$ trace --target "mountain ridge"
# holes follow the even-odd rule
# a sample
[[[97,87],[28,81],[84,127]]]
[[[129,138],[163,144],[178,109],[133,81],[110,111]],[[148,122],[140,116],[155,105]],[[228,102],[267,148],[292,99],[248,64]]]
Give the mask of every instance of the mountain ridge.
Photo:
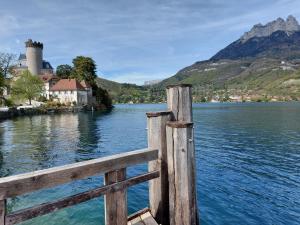
[[[296,100],[300,101],[300,29],[297,21],[294,17],[290,16],[285,21],[280,18],[265,25],[256,25],[249,31],[207,60],[197,62],[180,70],[174,75],[157,84],[148,87],[133,85],[112,83],[107,81],[99,80],[99,83],[106,83],[106,88],[110,89],[115,97],[115,102],[119,102],[126,103],[161,102],[165,101],[165,86],[172,84],[188,83],[193,85],[193,99],[195,102],[210,101],[285,101]]]
[[[280,58],[285,59],[293,57],[300,57],[300,26],[296,18],[291,15],[285,21],[281,18],[268,23],[265,25],[258,24],[253,26],[253,27],[250,31],[246,32],[237,40],[233,42],[215,54],[210,60],[231,59],[239,59],[249,57],[263,57]]]
[[[277,31],[283,31],[287,33],[287,34],[291,32],[300,31],[300,27],[298,22],[294,16],[290,15],[289,15],[286,20],[286,21],[280,17],[275,20],[270,22],[265,25],[262,25],[261,23],[254,25],[250,31],[244,33],[244,35],[239,39],[243,42],[244,42],[254,37],[264,37],[269,36],[273,33]]]
[[[272,100],[276,101],[283,100],[300,100],[300,27],[297,20],[293,16],[289,16],[285,21],[281,18],[264,25],[255,25],[250,31],[246,32],[237,40],[233,42],[218,52],[208,60],[200,61],[193,64],[180,70],[173,76],[162,81],[159,85],[163,88],[170,84],[183,83],[188,83],[193,85],[194,95],[194,102],[215,100],[218,101],[226,101],[234,99],[234,101],[261,101]]]

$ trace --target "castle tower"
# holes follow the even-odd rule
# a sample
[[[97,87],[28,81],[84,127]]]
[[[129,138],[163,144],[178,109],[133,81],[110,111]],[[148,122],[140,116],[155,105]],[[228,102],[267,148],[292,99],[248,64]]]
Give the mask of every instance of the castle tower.
[[[26,52],[27,66],[29,71],[34,75],[40,75],[43,64],[43,44],[40,42],[32,41],[31,39],[27,39],[29,40],[25,42],[26,46]]]

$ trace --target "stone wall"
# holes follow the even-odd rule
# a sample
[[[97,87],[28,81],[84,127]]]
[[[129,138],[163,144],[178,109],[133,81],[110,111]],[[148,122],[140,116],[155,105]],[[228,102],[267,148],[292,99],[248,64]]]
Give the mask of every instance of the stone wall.
[[[60,108],[47,108],[49,109],[41,108],[23,108],[19,109],[15,108],[11,108],[7,111],[0,111],[0,120],[10,119],[13,118],[21,116],[31,116],[36,115],[62,113],[67,113],[78,112],[84,110],[82,107],[62,107]]]

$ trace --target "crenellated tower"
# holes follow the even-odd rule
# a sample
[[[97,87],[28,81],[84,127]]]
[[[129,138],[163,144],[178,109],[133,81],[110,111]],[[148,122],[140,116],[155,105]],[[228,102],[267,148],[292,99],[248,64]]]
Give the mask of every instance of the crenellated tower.
[[[29,40],[25,42],[26,48],[26,53],[27,65],[28,69],[32,74],[36,75],[40,75],[43,67],[43,43],[39,42],[33,41],[31,39],[27,39]]]

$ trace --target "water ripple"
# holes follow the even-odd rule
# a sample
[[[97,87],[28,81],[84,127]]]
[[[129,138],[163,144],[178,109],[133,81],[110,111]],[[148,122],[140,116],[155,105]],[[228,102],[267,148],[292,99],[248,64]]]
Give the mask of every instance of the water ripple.
[[[245,104],[194,104],[194,111],[198,201],[202,225],[300,225],[300,122],[300,103],[247,103]],[[4,176],[95,158],[135,149],[146,147],[146,120],[145,113],[149,111],[160,111],[165,109],[166,105],[118,105],[111,113],[105,114],[91,113],[45,116],[24,117],[0,122],[0,174]],[[77,206],[26,222],[23,224],[85,224],[89,225],[103,223],[103,198],[99,198]],[[104,182],[102,177],[96,176],[87,179],[11,199],[9,203],[10,210],[15,210],[73,194],[100,186]],[[128,195],[129,211],[131,213],[148,205],[147,182],[129,189]],[[128,175],[133,176],[147,171],[147,165],[141,165],[128,169]]]

